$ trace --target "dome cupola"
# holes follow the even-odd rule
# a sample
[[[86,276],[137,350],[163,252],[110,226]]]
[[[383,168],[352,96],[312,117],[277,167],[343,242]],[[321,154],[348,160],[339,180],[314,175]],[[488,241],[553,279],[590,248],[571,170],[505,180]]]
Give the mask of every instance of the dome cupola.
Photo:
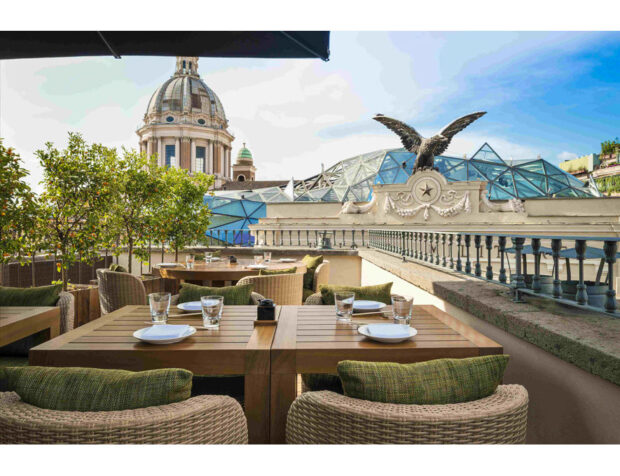
[[[243,146],[239,151],[236,160],[236,164],[252,165],[253,163],[253,159],[251,151],[246,147],[246,143],[244,141]]]

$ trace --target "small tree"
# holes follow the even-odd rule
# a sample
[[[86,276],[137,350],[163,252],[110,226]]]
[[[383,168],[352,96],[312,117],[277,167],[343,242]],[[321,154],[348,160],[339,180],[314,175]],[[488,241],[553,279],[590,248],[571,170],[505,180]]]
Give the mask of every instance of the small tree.
[[[166,240],[175,251],[175,260],[178,260],[178,251],[184,247],[194,243],[204,236],[210,222],[210,211],[204,200],[204,196],[208,193],[214,182],[214,176],[196,172],[192,177],[187,170],[172,167],[165,169],[163,176],[162,204],[153,214],[153,228],[157,238],[162,243]]]
[[[36,152],[44,171],[44,180],[45,190],[41,196],[41,210],[39,215],[43,232],[50,245],[54,247],[61,260],[60,268],[63,290],[67,290],[68,278],[67,272],[69,265],[79,260],[91,262],[98,256],[96,249],[100,243],[111,198],[115,170],[113,166],[116,151],[97,144],[88,145],[80,134],[70,133],[67,149],[60,151],[48,142],[45,149]]]
[[[138,153],[134,150],[123,150],[123,158],[116,163],[116,171],[114,183],[114,196],[106,220],[107,227],[112,232],[109,237],[120,236],[120,244],[127,246],[129,263],[128,272],[132,273],[132,258],[135,252],[139,259],[144,262],[150,259],[145,251],[145,247],[150,235],[153,214],[158,212],[162,199],[162,192],[164,188],[162,179],[163,169],[157,167],[156,162],[150,161],[145,154]]]
[[[36,197],[24,179],[29,174],[21,165],[21,158],[10,148],[6,148],[0,138],[0,262],[5,262],[16,257],[21,257],[27,246],[27,236],[33,236],[37,210]]]

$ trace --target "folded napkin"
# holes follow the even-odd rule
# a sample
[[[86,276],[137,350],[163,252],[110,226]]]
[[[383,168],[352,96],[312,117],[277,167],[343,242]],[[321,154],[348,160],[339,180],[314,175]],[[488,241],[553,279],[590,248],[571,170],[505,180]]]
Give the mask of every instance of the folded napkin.
[[[182,337],[188,333],[190,329],[190,325],[178,325],[158,324],[152,326],[142,333],[142,338],[151,339],[171,339],[175,338]]]
[[[249,265],[248,268],[253,269],[267,269],[267,267],[266,265],[258,264],[251,264],[253,265]]]
[[[399,324],[369,324],[367,327],[369,334],[375,337],[386,338],[391,338],[406,337],[410,335],[410,327],[405,325]]]

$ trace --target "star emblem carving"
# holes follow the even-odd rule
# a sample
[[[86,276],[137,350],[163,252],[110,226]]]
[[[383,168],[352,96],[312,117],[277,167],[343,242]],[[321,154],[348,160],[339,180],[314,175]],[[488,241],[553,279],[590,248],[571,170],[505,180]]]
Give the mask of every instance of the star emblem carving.
[[[427,182],[422,189],[421,187],[420,189],[422,192],[422,196],[428,195],[429,197],[431,196],[431,192],[435,189],[431,188]]]

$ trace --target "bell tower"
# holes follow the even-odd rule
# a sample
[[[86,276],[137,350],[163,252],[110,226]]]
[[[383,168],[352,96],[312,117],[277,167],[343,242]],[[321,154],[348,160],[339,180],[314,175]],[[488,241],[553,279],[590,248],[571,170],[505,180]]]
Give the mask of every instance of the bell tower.
[[[232,167],[232,172],[233,180],[241,182],[244,181],[254,181],[256,169],[253,164],[253,158],[249,149],[247,148],[244,142],[243,146],[238,153],[237,158]]]

